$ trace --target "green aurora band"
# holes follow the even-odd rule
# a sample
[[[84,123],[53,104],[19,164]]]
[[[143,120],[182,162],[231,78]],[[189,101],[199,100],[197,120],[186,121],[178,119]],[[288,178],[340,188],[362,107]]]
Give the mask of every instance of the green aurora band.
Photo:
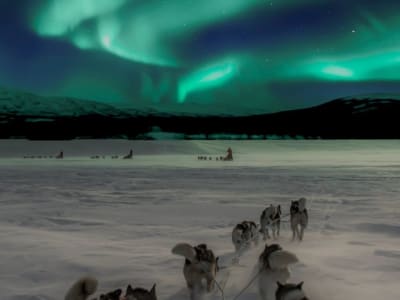
[[[342,30],[314,36],[307,36],[300,43],[294,36],[274,48],[266,43],[256,46],[252,45],[247,48],[229,49],[223,55],[219,54],[202,61],[183,59],[179,54],[179,45],[193,34],[211,25],[241,17],[263,7],[270,6],[271,13],[264,16],[267,18],[278,12],[293,10],[297,5],[312,4],[322,5],[326,1],[306,0],[283,0],[279,1],[243,0],[169,0],[165,1],[147,0],[46,0],[33,7],[30,18],[31,28],[38,34],[46,38],[59,38],[70,42],[82,50],[104,51],[124,59],[139,63],[168,68],[176,68],[182,70],[180,77],[175,85],[171,83],[168,88],[175,89],[176,103],[184,103],[192,93],[208,90],[214,90],[229,84],[233,79],[244,84],[248,81],[269,82],[280,80],[289,81],[303,80],[307,78],[325,81],[347,81],[400,80],[400,30],[391,31],[390,28],[400,28],[400,19],[392,14],[376,14],[364,8],[359,9],[353,20],[343,20]]]

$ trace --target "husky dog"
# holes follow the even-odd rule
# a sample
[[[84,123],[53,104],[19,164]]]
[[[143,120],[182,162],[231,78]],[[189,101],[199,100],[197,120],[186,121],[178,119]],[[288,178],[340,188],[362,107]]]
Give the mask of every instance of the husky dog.
[[[98,284],[98,282],[95,278],[91,277],[83,277],[77,281],[71,286],[64,299],[67,300],[86,300],[88,297],[96,292]]]
[[[290,213],[290,220],[291,228],[293,233],[292,240],[295,240],[296,236],[297,236],[300,241],[303,239],[304,231],[308,224],[308,213],[306,207],[306,199],[304,198],[300,198],[299,200],[291,202]],[[300,225],[300,229],[299,231],[299,227]]]
[[[122,293],[122,290],[120,289],[116,289],[118,290],[115,290],[106,294],[104,294],[100,295],[99,300],[120,300],[120,297]],[[95,298],[94,300],[96,300]]]
[[[263,239],[266,240],[267,238],[270,239],[269,231],[268,230],[268,226],[271,226],[271,230],[273,235],[273,237],[275,240],[278,236],[279,238],[280,230],[281,208],[280,205],[277,206],[271,205],[265,209],[262,213],[260,217],[261,230],[260,230],[263,234]]]
[[[298,262],[296,255],[290,252],[283,250],[280,245],[276,244],[269,245],[271,246],[266,245],[264,251],[260,256],[258,265],[259,279],[259,290],[260,296],[262,300],[275,300],[276,284],[277,281],[285,283],[289,279],[290,275],[289,271],[288,266],[297,262]]]
[[[211,249],[208,249],[206,244],[201,244],[194,247],[188,244],[182,243],[176,245],[172,250],[172,254],[180,255],[185,257],[185,261],[183,271],[184,276],[188,287],[192,292],[191,297],[195,297],[193,293],[197,291],[202,289],[203,285],[202,283],[203,279],[206,281],[207,289],[207,293],[213,290],[215,283],[215,279],[218,268],[218,257],[216,257]]]
[[[258,242],[258,233],[257,226],[254,222],[250,221],[244,221],[241,223],[237,224],[234,228],[232,232],[232,243],[234,244],[236,252],[237,251],[239,251],[244,245],[249,244],[253,241],[257,246]]]
[[[276,300],[308,300],[302,288],[303,284],[303,282],[302,282],[298,284],[283,284],[278,281],[277,283],[278,287],[278,288],[276,292]]]
[[[141,288],[137,288],[133,289],[129,284],[126,290],[125,296],[124,300],[157,300],[156,291],[156,287],[155,283],[149,292],[148,290]]]

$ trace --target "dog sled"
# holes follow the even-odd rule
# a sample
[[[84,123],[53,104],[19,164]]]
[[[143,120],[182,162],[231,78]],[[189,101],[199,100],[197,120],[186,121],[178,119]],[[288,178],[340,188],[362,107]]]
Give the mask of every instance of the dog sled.
[[[133,157],[133,151],[134,150],[130,149],[129,153],[122,158],[125,159],[132,159]]]
[[[64,154],[63,151],[59,151],[61,152],[56,156],[56,159],[63,159],[64,158]]]
[[[227,155],[225,156],[219,156],[215,157],[216,162],[217,161],[233,161],[233,152],[231,148],[229,147],[226,152],[227,152]],[[210,161],[214,160],[213,156],[201,155],[197,157],[199,161],[200,160],[206,161]]]

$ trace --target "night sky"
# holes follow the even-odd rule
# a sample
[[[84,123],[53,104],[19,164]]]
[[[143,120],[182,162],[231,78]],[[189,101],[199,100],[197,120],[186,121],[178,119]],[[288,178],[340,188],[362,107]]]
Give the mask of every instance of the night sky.
[[[169,0],[0,0],[0,86],[28,91],[48,96],[69,96],[140,108],[152,107],[160,110],[215,113],[230,112],[241,114],[268,112],[305,107],[325,102],[340,97],[376,93],[400,94],[400,0]]]

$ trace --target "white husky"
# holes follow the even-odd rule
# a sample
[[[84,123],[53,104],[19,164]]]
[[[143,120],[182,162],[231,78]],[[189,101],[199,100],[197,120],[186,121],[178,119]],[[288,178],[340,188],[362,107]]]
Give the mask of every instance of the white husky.
[[[85,300],[91,295],[95,293],[97,289],[98,282],[95,278],[91,277],[83,277],[77,281],[71,286],[64,299],[67,300]]]
[[[300,241],[303,239],[304,233],[304,229],[307,227],[308,223],[308,213],[306,207],[306,199],[304,198],[300,198],[299,200],[291,202],[290,213],[290,222],[291,228],[293,233],[292,240],[295,240],[296,236],[297,236]],[[299,229],[300,226],[300,231]]]
[[[295,254],[284,250],[277,244],[269,245],[271,246],[266,245],[264,251],[260,256],[259,261],[257,267],[259,274],[259,293],[262,300],[275,300],[275,295],[277,288],[277,281],[284,283],[289,279],[290,275],[288,266],[299,261]]]

